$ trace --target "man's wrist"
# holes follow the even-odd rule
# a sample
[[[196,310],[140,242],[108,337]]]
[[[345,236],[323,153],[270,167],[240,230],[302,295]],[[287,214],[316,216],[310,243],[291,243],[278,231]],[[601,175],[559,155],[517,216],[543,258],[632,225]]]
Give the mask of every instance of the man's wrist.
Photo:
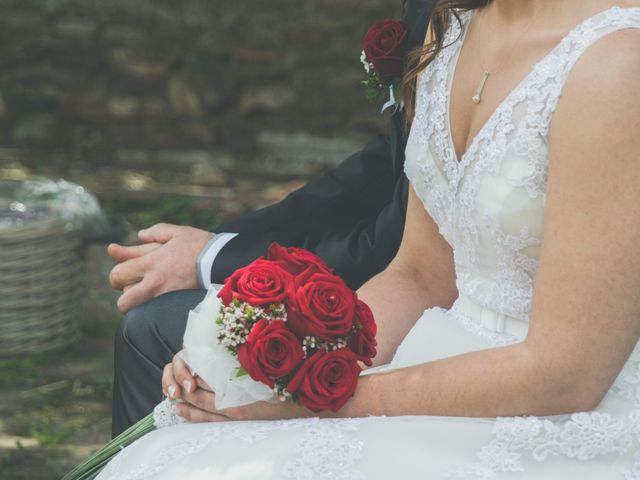
[[[203,289],[208,289],[211,284],[212,271],[214,262],[217,256],[225,245],[237,235],[237,233],[232,233],[224,232],[222,233],[216,233],[212,234],[212,238],[209,240],[200,253],[196,261],[196,269],[198,282]]]

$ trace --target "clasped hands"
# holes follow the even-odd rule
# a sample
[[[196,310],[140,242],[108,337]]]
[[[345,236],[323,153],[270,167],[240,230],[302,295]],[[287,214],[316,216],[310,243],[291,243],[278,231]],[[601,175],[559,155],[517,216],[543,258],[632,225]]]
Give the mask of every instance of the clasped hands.
[[[273,403],[263,401],[243,406],[217,410],[215,406],[215,394],[212,390],[201,378],[191,371],[185,361],[176,354],[171,362],[164,367],[162,379],[162,388],[165,395],[171,399],[180,399],[184,401],[176,403],[177,415],[193,423],[204,422],[215,422],[235,420],[269,420],[315,416],[312,412],[290,400]]]
[[[171,291],[195,288],[199,287],[196,270],[196,264],[198,256],[212,236],[210,232],[195,228],[161,223],[140,231],[138,237],[142,244],[134,246],[124,246],[116,244],[109,244],[108,253],[117,263],[110,273],[110,281],[112,288],[124,291],[117,303],[119,310],[123,313],[164,293]]]

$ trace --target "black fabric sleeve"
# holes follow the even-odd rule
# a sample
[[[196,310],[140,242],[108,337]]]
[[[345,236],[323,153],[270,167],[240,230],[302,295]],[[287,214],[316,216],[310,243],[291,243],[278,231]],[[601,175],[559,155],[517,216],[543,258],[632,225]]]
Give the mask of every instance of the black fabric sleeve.
[[[212,271],[212,282],[221,283],[236,269],[245,265],[265,254],[269,245],[274,241],[286,246],[297,246],[313,251],[326,261],[352,288],[356,289],[371,277],[385,268],[395,255],[401,242],[406,212],[408,189],[408,181],[403,174],[396,183],[392,199],[387,198],[383,207],[365,217],[344,223],[336,224],[329,228],[298,229],[276,230],[259,234],[241,233],[226,244],[215,260]]]

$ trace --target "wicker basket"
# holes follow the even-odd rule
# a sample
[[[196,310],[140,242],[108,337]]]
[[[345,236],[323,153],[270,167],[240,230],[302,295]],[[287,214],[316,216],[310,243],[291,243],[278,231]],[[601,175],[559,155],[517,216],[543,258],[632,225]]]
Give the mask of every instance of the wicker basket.
[[[0,227],[0,357],[39,352],[61,348],[74,342],[78,336],[78,316],[85,289],[85,265],[80,251],[81,239],[79,233],[66,222],[55,218],[49,218],[27,223]]]

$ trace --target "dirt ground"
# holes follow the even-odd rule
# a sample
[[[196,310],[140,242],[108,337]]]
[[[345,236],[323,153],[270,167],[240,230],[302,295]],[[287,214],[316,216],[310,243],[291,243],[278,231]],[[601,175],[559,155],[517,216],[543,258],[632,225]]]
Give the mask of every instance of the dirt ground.
[[[114,234],[132,242],[134,230],[160,220],[208,228],[220,221],[274,201],[356,150],[369,135],[384,130],[386,117],[363,99],[359,41],[373,20],[398,15],[401,2],[380,0],[290,0],[229,2],[225,0],[187,0],[183,2],[106,0],[0,0],[0,10],[12,14],[0,16],[0,178],[22,178],[33,174],[66,178],[84,185],[97,195],[115,228]],[[107,279],[111,265],[102,242],[91,246],[87,252],[88,294],[78,319],[83,338],[68,350],[0,360],[0,479],[56,480],[82,458],[109,440],[112,384],[112,338],[120,318]]]

